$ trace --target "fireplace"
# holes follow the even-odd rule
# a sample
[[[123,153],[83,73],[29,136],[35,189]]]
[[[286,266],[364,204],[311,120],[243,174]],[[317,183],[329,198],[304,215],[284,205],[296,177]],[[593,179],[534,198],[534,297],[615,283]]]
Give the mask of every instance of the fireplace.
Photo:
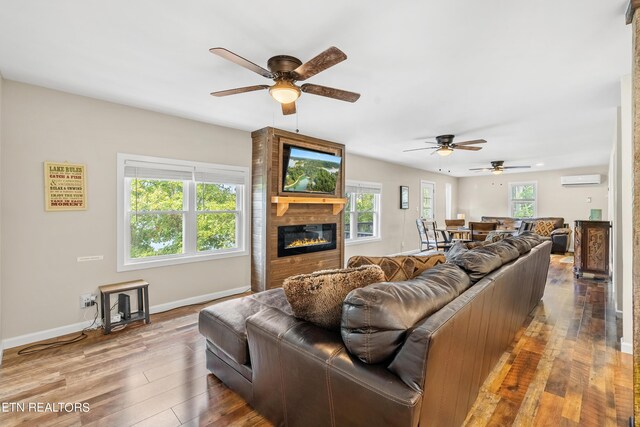
[[[278,257],[284,257],[328,250],[336,249],[336,223],[331,224],[314,224],[287,226],[278,226]]]

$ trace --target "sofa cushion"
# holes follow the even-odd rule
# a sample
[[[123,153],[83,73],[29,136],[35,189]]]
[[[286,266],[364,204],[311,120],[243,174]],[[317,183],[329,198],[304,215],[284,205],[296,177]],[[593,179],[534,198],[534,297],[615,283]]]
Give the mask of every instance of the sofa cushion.
[[[462,268],[469,276],[472,282],[475,283],[487,274],[498,268],[502,265],[501,257],[497,254],[480,251],[481,247],[475,249],[466,251],[454,256],[447,260],[447,263],[452,263]]]
[[[517,237],[512,237],[506,238],[502,241],[508,243],[515,247],[519,252],[521,255],[530,251],[531,247],[531,245],[526,239],[519,236],[515,236]]]
[[[481,240],[479,241],[474,241],[465,243],[466,248],[468,249],[472,249],[486,245],[492,243],[491,241]]]
[[[532,231],[537,234],[541,236],[550,236],[555,227],[555,221],[551,220],[540,220],[536,221]]]
[[[543,239],[543,238],[536,234],[530,231],[528,231],[519,235],[518,237],[528,242],[532,248],[542,243]]]
[[[477,251],[484,252],[497,255],[501,258],[501,263],[504,264],[518,258],[520,255],[519,251],[513,246],[505,242],[499,241],[473,250]]]
[[[380,257],[354,256],[350,258],[347,264],[349,268],[367,265],[377,265],[381,267],[385,275],[384,281],[404,281],[415,277],[424,271],[438,264],[446,262],[443,254],[435,254],[430,256],[406,256]]]
[[[283,289],[277,288],[241,298],[234,299],[214,304],[201,310],[199,314],[199,331],[203,335],[233,360],[239,364],[244,365],[249,363],[249,357],[245,322],[247,318],[267,307],[275,308],[284,313],[291,315],[292,311],[284,296]]]
[[[438,265],[424,272],[414,279],[402,282],[387,282],[379,283],[352,291],[346,298],[343,305],[341,329],[342,338],[348,351],[366,363],[378,363],[390,358],[403,343],[406,331],[422,319],[437,311],[469,287],[471,283],[468,276],[459,267],[448,263]]]
[[[446,260],[448,260],[456,256],[461,253],[463,253],[469,250],[464,242],[458,241],[453,244],[445,254]]]
[[[490,231],[487,235],[485,239],[485,241],[492,243],[494,243],[500,241],[509,236],[509,233],[493,231]]]
[[[349,292],[355,289],[379,282],[383,282],[385,277],[382,269],[377,265],[366,265],[361,267],[320,271],[309,274],[292,276],[284,280],[283,286],[286,297],[296,317],[308,321],[324,328],[337,330],[340,326],[340,320],[342,312],[342,303]]]

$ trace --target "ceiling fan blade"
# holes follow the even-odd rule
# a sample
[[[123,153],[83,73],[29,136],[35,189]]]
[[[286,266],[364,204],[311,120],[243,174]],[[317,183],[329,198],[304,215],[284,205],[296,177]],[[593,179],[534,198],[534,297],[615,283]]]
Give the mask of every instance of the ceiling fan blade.
[[[297,67],[293,72],[293,73],[298,81],[303,81],[347,59],[347,56],[339,49],[332,46],[307,62]]]
[[[403,150],[403,152],[407,152],[416,151],[432,149],[436,149],[439,147],[423,147],[425,148],[421,148],[411,149]]]
[[[217,97],[229,96],[230,95],[260,90],[267,89],[270,87],[267,85],[257,85],[245,87],[213,92],[210,94]]]
[[[468,170],[473,171],[490,171],[494,169],[489,168],[473,168]]]
[[[211,48],[210,52],[241,66],[265,77],[271,79],[275,77],[271,72],[248,60],[224,48],[218,47],[216,48]]]
[[[303,84],[300,88],[303,92],[312,94],[336,99],[349,102],[355,102],[360,98],[360,94],[343,90],[333,88],[329,87],[311,84]]]
[[[473,140],[461,142],[457,142],[452,145],[456,146],[465,145],[477,144],[486,143],[487,141],[483,139],[479,139],[477,140]]]
[[[530,168],[530,166],[505,166],[501,168],[504,169],[509,169],[526,168]]]
[[[296,112],[296,107],[295,102],[290,102],[292,103],[282,104],[282,109],[283,115],[288,115],[295,114]]]
[[[452,145],[451,148],[455,150],[462,150],[477,151],[482,149],[482,147],[464,146],[459,146],[456,144],[454,145]]]

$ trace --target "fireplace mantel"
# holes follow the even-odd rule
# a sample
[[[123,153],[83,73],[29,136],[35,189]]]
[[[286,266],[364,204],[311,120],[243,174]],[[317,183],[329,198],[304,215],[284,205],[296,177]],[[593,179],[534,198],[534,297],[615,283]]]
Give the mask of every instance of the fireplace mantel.
[[[329,204],[333,205],[333,215],[339,214],[343,209],[347,202],[347,198],[323,197],[301,197],[279,196],[273,196],[270,201],[277,204],[277,216],[283,216],[289,208],[289,204]]]

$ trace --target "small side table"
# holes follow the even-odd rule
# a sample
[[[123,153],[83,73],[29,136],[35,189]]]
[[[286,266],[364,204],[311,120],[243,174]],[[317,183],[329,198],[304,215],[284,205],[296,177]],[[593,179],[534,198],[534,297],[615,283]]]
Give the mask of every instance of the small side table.
[[[148,282],[141,280],[125,282],[99,286],[99,290],[101,294],[101,312],[104,328],[104,334],[109,334],[114,326],[125,325],[135,321],[144,320],[148,325],[150,322],[149,311]],[[131,313],[130,319],[117,322],[111,324],[111,307],[110,298],[111,294],[123,292],[137,290],[138,302],[138,311]]]

